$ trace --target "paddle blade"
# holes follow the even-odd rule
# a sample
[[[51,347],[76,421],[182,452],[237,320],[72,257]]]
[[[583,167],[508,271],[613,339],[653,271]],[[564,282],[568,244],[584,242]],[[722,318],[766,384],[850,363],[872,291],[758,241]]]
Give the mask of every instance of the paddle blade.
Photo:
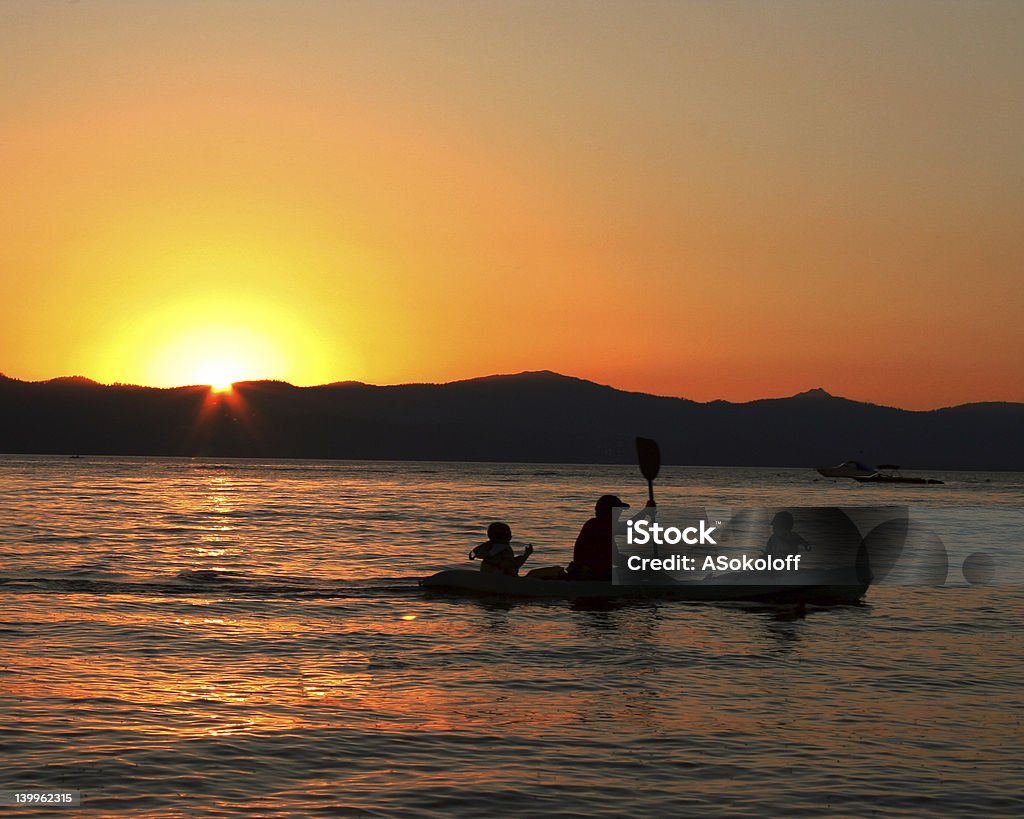
[[[661,460],[660,451],[657,442],[652,439],[636,437],[636,445],[638,460],[641,472],[645,478],[650,482],[656,479],[660,470]]]

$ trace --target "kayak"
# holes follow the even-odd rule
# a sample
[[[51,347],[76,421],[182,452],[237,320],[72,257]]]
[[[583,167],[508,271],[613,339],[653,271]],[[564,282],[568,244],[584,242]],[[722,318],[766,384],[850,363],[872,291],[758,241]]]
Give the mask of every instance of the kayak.
[[[801,572],[801,582],[776,583],[766,582],[765,574],[758,572],[737,572],[723,573],[699,580],[680,582],[656,582],[640,585],[623,585],[599,581],[568,581],[560,579],[541,579],[459,569],[442,571],[419,581],[419,586],[428,591],[454,594],[563,600],[640,598],[708,602],[746,601],[772,603],[804,603],[827,605],[859,602],[870,586],[870,578],[863,578],[852,568],[826,569]]]

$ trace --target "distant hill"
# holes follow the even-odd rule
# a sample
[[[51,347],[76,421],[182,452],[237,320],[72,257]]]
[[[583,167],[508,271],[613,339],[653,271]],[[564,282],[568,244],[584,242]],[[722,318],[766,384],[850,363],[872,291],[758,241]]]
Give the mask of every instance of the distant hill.
[[[352,382],[305,388],[269,381],[241,383],[228,397],[213,396],[203,387],[164,389],[99,384],[83,378],[60,378],[45,382],[24,382],[0,376],[0,453],[96,454],[612,463],[633,461],[633,436],[656,437],[667,463],[712,465],[815,466],[855,458],[869,462],[897,462],[908,468],[940,469],[1024,470],[1024,404],[977,403],[919,413],[848,400],[815,389],[787,398],[735,403],[720,401],[705,403],[624,391],[551,372],[530,372],[439,384],[417,384],[381,387]]]

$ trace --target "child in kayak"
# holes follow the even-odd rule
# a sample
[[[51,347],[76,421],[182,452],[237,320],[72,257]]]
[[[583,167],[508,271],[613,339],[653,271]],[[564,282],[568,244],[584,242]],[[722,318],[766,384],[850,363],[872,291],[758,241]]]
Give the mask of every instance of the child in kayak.
[[[469,555],[470,559],[482,559],[481,571],[487,573],[499,573],[514,576],[518,576],[519,569],[533,552],[533,547],[530,543],[526,545],[521,555],[516,556],[511,544],[512,532],[509,526],[502,522],[494,522],[488,526],[487,532],[488,540],[474,548]]]
[[[795,520],[793,515],[787,511],[781,511],[776,513],[771,522],[772,534],[769,538],[763,553],[768,558],[785,558],[792,554],[811,549],[810,543],[794,530]]]

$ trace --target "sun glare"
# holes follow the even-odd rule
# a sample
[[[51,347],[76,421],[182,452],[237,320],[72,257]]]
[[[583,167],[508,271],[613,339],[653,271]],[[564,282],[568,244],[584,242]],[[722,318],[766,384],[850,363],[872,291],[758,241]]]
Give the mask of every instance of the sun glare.
[[[297,313],[272,300],[234,293],[200,293],[139,313],[110,337],[105,346],[97,349],[96,358],[118,367],[108,379],[162,387],[208,385],[218,392],[229,391],[233,384],[246,381],[279,380],[291,382],[325,383],[336,370],[337,352],[327,353],[321,344],[322,333]]]
[[[230,391],[234,382],[243,379],[238,376],[239,370],[238,365],[234,362],[222,359],[212,359],[206,361],[198,368],[196,381],[201,384],[208,384],[214,392],[222,393]]]
[[[238,325],[208,324],[181,330],[158,348],[152,362],[154,378],[173,385],[208,385],[216,392],[229,392],[233,384],[242,381],[271,378],[285,367],[283,357],[273,340],[273,333]]]

